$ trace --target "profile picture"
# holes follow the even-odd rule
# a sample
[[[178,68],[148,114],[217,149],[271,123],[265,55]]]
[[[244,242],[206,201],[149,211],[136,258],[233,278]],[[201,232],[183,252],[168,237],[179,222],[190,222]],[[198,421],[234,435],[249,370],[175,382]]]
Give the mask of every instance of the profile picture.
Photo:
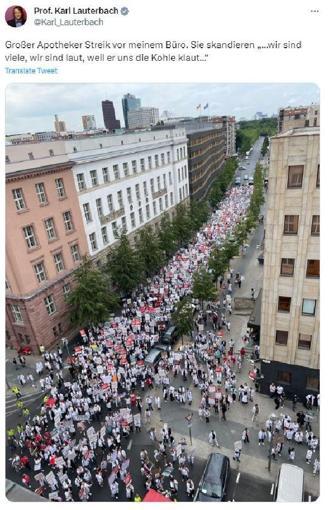
[[[23,7],[16,5],[9,7],[6,11],[5,15],[5,19],[8,25],[15,28],[23,26],[26,22],[27,16],[25,9]]]

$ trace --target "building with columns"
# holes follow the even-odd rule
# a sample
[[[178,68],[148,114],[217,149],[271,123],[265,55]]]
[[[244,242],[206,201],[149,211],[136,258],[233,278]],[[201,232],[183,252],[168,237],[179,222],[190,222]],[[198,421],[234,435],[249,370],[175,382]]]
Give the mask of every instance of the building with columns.
[[[301,397],[309,393],[317,393],[319,389],[319,352],[320,348],[319,327],[320,297],[320,167],[320,133],[318,127],[296,128],[277,135],[271,139],[267,210],[265,226],[264,275],[261,315],[260,346],[261,368],[262,375],[261,386],[262,391],[267,392],[271,382],[283,384],[287,395],[297,394]]]

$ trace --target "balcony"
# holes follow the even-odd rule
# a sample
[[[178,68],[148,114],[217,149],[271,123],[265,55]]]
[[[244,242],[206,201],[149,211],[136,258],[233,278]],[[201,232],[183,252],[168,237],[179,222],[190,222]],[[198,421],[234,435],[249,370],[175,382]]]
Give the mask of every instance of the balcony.
[[[105,216],[101,216],[100,221],[101,225],[103,225],[112,221],[113,221],[122,216],[125,214],[125,210],[123,206],[122,208],[118,209],[119,210],[114,211],[109,214]]]
[[[154,192],[152,192],[152,198],[155,199],[156,199],[167,194],[167,189],[166,187],[158,191]]]

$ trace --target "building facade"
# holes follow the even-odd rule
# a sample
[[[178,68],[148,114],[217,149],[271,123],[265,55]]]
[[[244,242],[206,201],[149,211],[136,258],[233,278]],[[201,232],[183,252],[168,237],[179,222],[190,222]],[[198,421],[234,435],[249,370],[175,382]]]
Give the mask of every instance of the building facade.
[[[82,118],[82,122],[83,130],[87,130],[85,131],[91,130],[95,130],[96,128],[96,123],[95,116],[93,115],[83,115]]]
[[[159,109],[151,107],[142,107],[137,109],[128,111],[127,116],[129,129],[135,129],[148,128],[158,123],[159,121]]]
[[[104,100],[103,102],[102,100],[102,109],[105,128],[111,132],[116,131],[114,130],[120,129],[121,125],[120,126],[120,121],[116,119],[116,116],[114,107],[113,102],[108,100]]]
[[[141,100],[133,95],[129,93],[124,95],[122,99],[122,103],[123,115],[126,129],[130,128],[129,127],[128,120],[128,112],[131,111],[138,109],[141,107]]]
[[[225,144],[226,157],[233,157],[236,153],[236,121],[234,116],[218,116],[210,117],[209,120],[213,125],[213,126],[224,130],[226,137],[226,146]]]
[[[225,163],[226,149],[226,138],[224,129],[210,128],[201,129],[192,127],[187,129],[188,143],[188,158],[189,180],[190,195],[192,199],[201,200],[207,195],[213,182]]]
[[[70,322],[65,297],[72,287],[72,272],[79,264],[82,256],[87,253],[87,245],[70,163],[62,157],[34,160],[22,160],[25,145],[10,148],[11,164],[7,164],[6,177],[6,344],[14,348],[29,344],[34,352],[38,352],[38,346],[42,344],[48,347],[58,342],[62,336],[70,336],[75,332]],[[41,144],[33,144],[33,149]],[[31,145],[29,145],[29,153],[31,156]]]
[[[316,393],[319,388],[319,353],[320,341],[319,337],[320,285],[320,219],[319,128],[297,128],[271,138],[271,151],[269,172],[268,199],[265,229],[264,273],[261,318],[260,343],[261,367],[262,374],[261,389],[266,393],[271,382],[283,384],[287,395],[297,394],[301,397],[308,393]]]
[[[315,127],[320,126],[320,105],[311,105],[306,107],[297,107],[293,108],[289,107],[280,109],[278,117],[278,132],[280,133],[285,132],[291,129],[297,128],[310,127]]]

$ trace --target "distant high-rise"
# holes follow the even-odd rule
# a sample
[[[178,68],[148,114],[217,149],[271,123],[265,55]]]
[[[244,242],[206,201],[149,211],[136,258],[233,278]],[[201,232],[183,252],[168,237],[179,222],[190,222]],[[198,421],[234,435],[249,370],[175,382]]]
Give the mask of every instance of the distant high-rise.
[[[104,122],[105,127],[110,131],[117,130],[115,129],[120,129],[121,125],[120,126],[120,121],[116,119],[115,111],[114,107],[113,102],[108,100],[104,100],[103,102],[102,100],[102,107]]]
[[[58,119],[58,115],[55,115],[55,120],[54,124],[55,130],[57,133],[64,132],[66,131],[66,126],[65,122]]]
[[[82,117],[82,121],[83,129],[86,130],[92,130],[96,129],[96,125],[95,116],[93,115],[83,115]]]
[[[125,126],[128,130],[129,127],[128,122],[128,112],[131,111],[138,109],[141,107],[141,99],[137,98],[133,95],[129,93],[123,96],[122,101],[122,106],[125,125]]]
[[[156,125],[159,120],[159,109],[151,107],[142,107],[135,110],[128,111],[128,123],[129,129],[147,128]]]

